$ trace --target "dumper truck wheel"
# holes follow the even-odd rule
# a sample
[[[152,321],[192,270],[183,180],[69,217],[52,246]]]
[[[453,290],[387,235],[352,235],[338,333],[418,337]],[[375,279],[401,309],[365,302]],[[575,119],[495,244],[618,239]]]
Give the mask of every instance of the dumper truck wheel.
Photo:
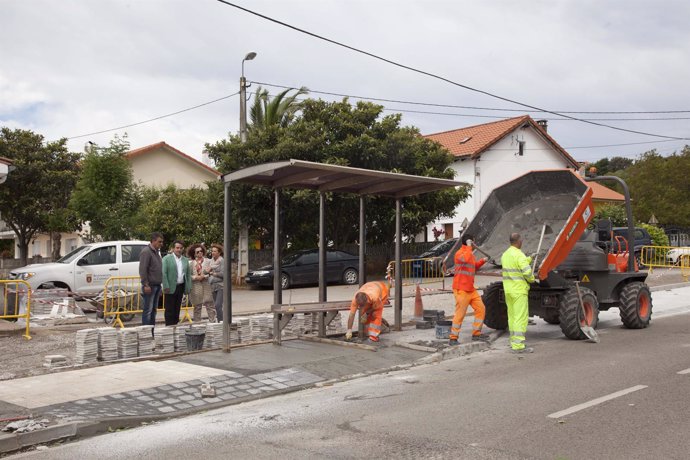
[[[559,309],[557,308],[547,308],[544,313],[543,318],[547,323],[555,325],[560,323],[560,316]]]
[[[580,287],[583,306],[581,306],[578,296],[576,288],[572,287],[561,296],[559,307],[559,312],[560,326],[562,331],[567,338],[574,340],[583,340],[588,338],[581,330],[581,326],[589,326],[596,329],[598,322],[599,306],[597,298],[592,290],[584,287]]]
[[[507,306],[504,299],[500,294],[502,290],[502,282],[496,282],[491,284],[483,291],[482,300],[486,308],[484,324],[491,328],[499,330],[505,330],[508,326]]]
[[[631,282],[622,289],[620,295],[620,317],[625,327],[633,329],[640,329],[645,328],[649,325],[652,313],[652,302],[650,290],[646,284],[642,282]]]

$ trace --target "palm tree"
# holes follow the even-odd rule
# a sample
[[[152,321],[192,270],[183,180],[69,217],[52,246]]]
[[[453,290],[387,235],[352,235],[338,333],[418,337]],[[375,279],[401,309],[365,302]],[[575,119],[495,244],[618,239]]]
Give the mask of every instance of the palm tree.
[[[276,126],[285,127],[291,123],[296,113],[300,109],[301,103],[296,99],[302,95],[308,94],[309,90],[305,86],[298,89],[287,89],[275,96],[271,97],[267,89],[263,89],[259,86],[255,94],[254,102],[250,110],[250,115],[251,123],[249,127],[250,130],[254,129],[261,130],[269,126]],[[288,93],[293,90],[297,91],[293,94],[288,96]]]

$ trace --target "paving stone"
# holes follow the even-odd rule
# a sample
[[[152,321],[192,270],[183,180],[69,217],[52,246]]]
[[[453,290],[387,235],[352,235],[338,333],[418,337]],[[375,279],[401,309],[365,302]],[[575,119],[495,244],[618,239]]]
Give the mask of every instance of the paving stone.
[[[162,402],[153,400],[155,401],[153,401],[149,402],[148,405],[156,408],[162,406],[163,404]]]
[[[262,391],[256,388],[250,388],[252,389],[248,389],[247,392],[253,395],[260,394],[261,392]]]
[[[284,383],[290,380],[290,378],[278,376],[274,377],[273,376],[273,380],[278,381],[276,382]]]
[[[203,405],[206,404],[206,401],[201,399],[193,399],[195,400],[191,400],[188,402],[191,406],[195,407],[198,407]]]
[[[251,388],[251,386],[246,384],[240,384],[242,385],[237,385],[237,389],[244,390]]]
[[[215,397],[213,398],[205,398],[206,402],[211,403],[220,402],[221,400],[221,398]]]
[[[162,385],[164,386],[156,387],[160,390],[165,391],[169,391],[173,389],[174,388],[170,385]]]
[[[257,388],[263,386],[264,384],[260,382],[253,382],[249,385],[252,387]]]
[[[269,385],[275,383],[272,379],[264,379],[260,381],[260,382],[265,385]]]
[[[195,396],[191,395],[183,395],[182,397],[181,395],[179,399],[183,401],[190,401],[196,399]]]
[[[139,401],[146,402],[151,401],[155,398],[153,398],[150,396],[149,396],[143,395],[145,396],[140,396],[136,398]]]
[[[200,390],[197,388],[193,388],[189,387],[182,390],[183,392],[191,394],[196,393]]]
[[[154,388],[142,389],[141,391],[146,394],[150,394],[149,395],[158,393],[159,391],[158,387]]]
[[[187,409],[193,407],[191,404],[185,403],[179,403],[181,404],[176,404],[175,407],[176,408],[179,410]]]
[[[272,386],[277,389],[281,389],[288,388],[288,386],[282,383],[277,383],[273,385]]]
[[[233,399],[236,397],[232,394],[230,393],[226,393],[218,396],[221,400],[228,400]]]
[[[243,377],[239,379],[238,378],[238,382],[243,383],[248,383],[252,382],[252,379],[248,377]]]
[[[181,390],[172,390],[174,391],[170,391],[169,394],[175,396],[180,396],[184,394],[186,394]]]
[[[198,387],[199,386],[203,383],[206,383],[201,380],[200,380],[196,380],[187,381],[186,383],[187,385],[192,386]]]
[[[180,383],[175,383],[170,385],[173,387],[179,389],[186,388],[184,387],[189,386],[186,383],[182,382]]]
[[[268,392],[274,391],[274,389],[272,387],[268,386],[264,386],[258,389]]]
[[[167,398],[163,400],[164,403],[169,404],[175,404],[180,402],[180,400],[176,398]]]
[[[238,391],[231,394],[237,397],[243,397],[248,395],[250,393],[248,393],[244,391]]]
[[[255,374],[250,377],[257,380],[260,380],[268,378],[265,373],[260,373],[262,374]]]
[[[166,406],[162,406],[164,407],[159,407],[158,410],[163,413],[169,413],[175,411],[175,409],[174,407]]]

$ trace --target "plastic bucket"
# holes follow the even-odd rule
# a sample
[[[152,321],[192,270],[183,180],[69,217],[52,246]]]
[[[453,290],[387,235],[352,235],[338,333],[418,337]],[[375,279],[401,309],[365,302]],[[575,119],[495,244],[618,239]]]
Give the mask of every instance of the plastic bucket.
[[[452,321],[447,321],[443,320],[437,322],[435,328],[435,335],[437,339],[447,339],[449,338]]]
[[[203,347],[205,336],[205,330],[198,330],[190,329],[185,332],[187,351],[192,351],[201,350]]]

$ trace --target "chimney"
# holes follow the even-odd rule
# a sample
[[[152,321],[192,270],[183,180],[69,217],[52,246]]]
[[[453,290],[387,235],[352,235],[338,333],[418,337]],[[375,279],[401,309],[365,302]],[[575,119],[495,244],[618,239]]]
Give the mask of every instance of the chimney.
[[[548,126],[548,122],[546,119],[542,119],[540,120],[536,120],[536,123],[546,132],[547,132]]]

